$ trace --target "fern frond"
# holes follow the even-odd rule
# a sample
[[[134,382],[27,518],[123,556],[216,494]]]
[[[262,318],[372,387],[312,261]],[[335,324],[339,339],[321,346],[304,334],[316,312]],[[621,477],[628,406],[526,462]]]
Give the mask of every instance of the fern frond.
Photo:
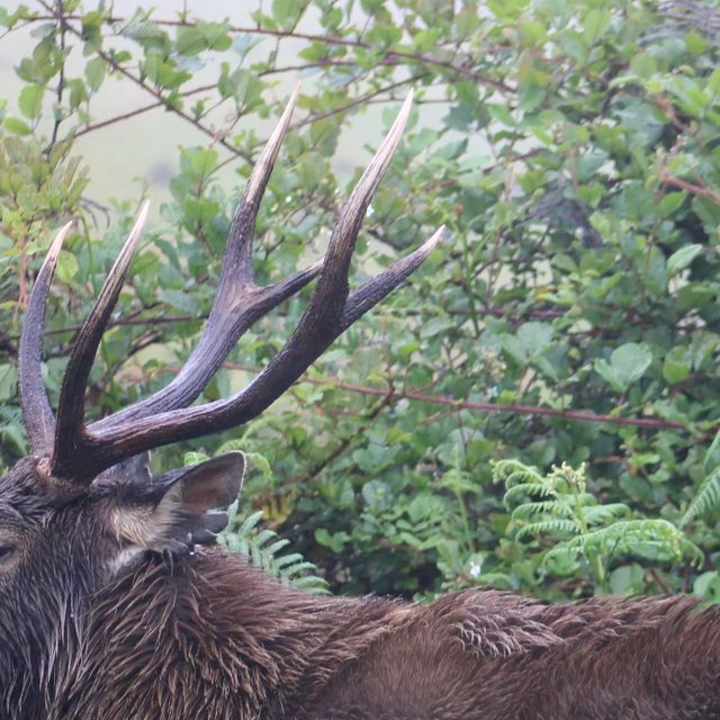
[[[503,498],[504,505],[509,508],[513,503],[519,500],[523,500],[528,497],[543,498],[551,498],[556,497],[555,490],[545,483],[521,483],[508,488]]]
[[[590,553],[602,553],[608,556],[618,555],[637,556],[653,560],[667,561],[687,558],[697,564],[703,561],[703,553],[697,546],[686,538],[674,525],[663,519],[636,520],[618,521],[605,528],[601,528],[568,540],[565,544],[570,548],[581,551],[586,555]]]
[[[227,527],[218,537],[218,542],[226,547],[231,552],[245,555],[253,566],[257,567],[287,584],[317,594],[328,593],[326,581],[318,576],[317,566],[307,561],[300,553],[279,554],[289,545],[289,540],[279,537],[273,530],[261,527],[262,511],[255,512],[243,519],[238,516],[237,503],[229,508],[229,522]]]
[[[530,537],[534,538],[543,535],[551,534],[558,535],[567,535],[574,536],[580,531],[575,522],[558,518],[532,523],[525,526],[517,531],[516,538],[520,540]]]
[[[508,459],[495,462],[492,467],[493,471],[493,478],[495,483],[503,483],[507,489],[517,484],[543,484],[543,478],[536,468],[531,467],[513,459]]]
[[[243,535],[247,535],[256,528],[262,518],[262,511],[257,511],[247,516],[247,517],[238,528],[238,532]],[[237,516],[238,510],[238,504],[234,503],[228,511],[230,518],[230,524],[233,524],[233,519]]]
[[[717,510],[720,506],[720,468],[716,468],[705,480],[697,494],[691,502],[680,522],[680,527],[684,527],[696,517],[705,513]]]
[[[610,503],[612,504],[590,506],[583,508],[584,518],[588,525],[597,525],[609,522],[618,518],[629,515],[631,511],[629,507],[622,503]]]
[[[531,502],[520,505],[513,510],[511,517],[512,521],[527,520],[540,515],[550,515],[563,518],[571,518],[573,515],[572,509],[564,503],[560,503],[556,500],[547,500],[545,501]]]

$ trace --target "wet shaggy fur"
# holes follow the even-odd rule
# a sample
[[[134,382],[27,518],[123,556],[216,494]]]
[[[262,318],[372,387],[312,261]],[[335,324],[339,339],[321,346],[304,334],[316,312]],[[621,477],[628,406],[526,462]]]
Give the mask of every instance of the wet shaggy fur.
[[[594,600],[580,605],[545,606],[513,595],[487,591],[449,595],[427,607],[374,598],[357,600],[319,598],[286,588],[220,550],[209,550],[177,560],[153,556],[90,598],[79,625],[67,624],[73,639],[66,651],[76,654],[73,662],[65,661],[40,716],[52,720],[281,720],[612,720],[683,720],[720,717],[720,688],[718,684],[720,617],[715,609],[698,612],[692,599],[682,598],[629,601]]]
[[[377,598],[350,599],[314,597],[284,586],[219,548],[142,552],[120,570],[109,572],[107,560],[125,551],[108,529],[119,504],[113,488],[96,488],[86,497],[53,501],[40,491],[32,460],[26,460],[0,481],[0,540],[16,533],[23,543],[19,565],[0,574],[0,720],[709,720],[720,716],[720,612],[683,597],[629,601],[606,599],[551,606],[506,593],[477,591],[450,594],[427,606]]]

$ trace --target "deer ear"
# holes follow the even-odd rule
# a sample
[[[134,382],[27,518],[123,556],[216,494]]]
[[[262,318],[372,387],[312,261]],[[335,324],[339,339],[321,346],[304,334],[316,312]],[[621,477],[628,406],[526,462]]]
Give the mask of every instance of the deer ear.
[[[173,501],[179,503],[181,511],[192,514],[202,514],[214,509],[226,509],[238,496],[243,483],[246,465],[243,453],[233,452],[199,464],[175,471],[168,476],[173,492]],[[159,478],[159,484],[163,485],[163,478]]]
[[[178,550],[196,544],[212,544],[215,540],[215,535],[226,527],[229,518],[224,511],[237,498],[242,487],[246,465],[245,458],[241,452],[227,454],[199,464],[173,471],[153,480],[152,485],[142,488],[142,497],[135,496],[130,504],[124,504],[115,515],[115,526],[119,537],[137,547],[159,551],[166,550]]]

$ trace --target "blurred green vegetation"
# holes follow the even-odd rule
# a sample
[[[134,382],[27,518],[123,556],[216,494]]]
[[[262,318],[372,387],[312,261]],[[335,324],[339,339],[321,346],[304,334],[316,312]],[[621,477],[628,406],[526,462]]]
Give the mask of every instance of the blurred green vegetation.
[[[157,17],[149,10],[121,19],[76,0],[40,1],[11,13],[0,8],[0,23],[8,33],[32,25],[36,48],[16,65],[24,89],[4,104],[0,144],[0,428],[5,466],[27,452],[16,399],[16,347],[26,294],[55,229],[71,216],[80,220],[59,264],[46,342],[48,386],[56,397],[74,328],[88,310],[131,222],[139,197],[118,202],[107,225],[102,209],[87,201],[84,165],[71,144],[79,133],[102,132],[92,99],[106,84],[133,83],[155,103],[197,128],[197,146],[182,150],[171,198],[146,236],[93,372],[88,406],[93,417],[115,410],[163,385],[187,357],[211,303],[231,214],[264,138],[244,129],[246,117],[276,117],[284,104],[275,83],[289,72],[307,76],[295,122],[265,197],[257,224],[256,267],[260,281],[276,280],[322,254],[339,207],[352,184],[338,180],[333,163],[342,127],[380,103],[387,127],[411,86],[419,98],[405,140],[364,224],[354,278],[375,272],[446,224],[454,237],[401,290],[353,328],[263,418],[242,429],[156,452],[157,470],[227,447],[248,451],[254,464],[240,504],[252,531],[262,509],[265,523],[319,568],[334,592],[422,595],[487,583],[552,599],[605,593],[693,592],[712,600],[720,593],[716,523],[720,492],[720,452],[712,442],[718,428],[720,325],[720,82],[717,3],[580,0],[391,0],[273,0],[255,13],[255,26],[241,29],[191,16]],[[308,291],[253,327],[204,395],[206,400],[228,395],[272,358],[299,319]],[[221,62],[216,84],[198,88],[192,74],[212,59]],[[299,43],[296,65],[277,66],[278,43]],[[231,161],[237,169],[237,184],[217,181],[217,171]],[[441,123],[422,120],[429,105],[447,108]],[[302,29],[308,16],[323,29],[312,36]]]

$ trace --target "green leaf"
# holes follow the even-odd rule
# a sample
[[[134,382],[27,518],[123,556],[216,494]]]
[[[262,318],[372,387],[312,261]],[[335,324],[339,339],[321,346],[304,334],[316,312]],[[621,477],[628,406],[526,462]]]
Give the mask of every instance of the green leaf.
[[[683,110],[693,117],[701,118],[703,115],[710,101],[710,97],[705,93],[698,80],[685,76],[674,76],[667,81],[668,89],[674,94]]]
[[[663,366],[663,376],[668,383],[675,384],[682,382],[689,377],[692,369],[692,357],[687,347],[681,346],[676,346],[666,355]]]
[[[161,301],[179,310],[185,314],[194,315],[199,311],[197,299],[185,292],[164,288],[159,291],[158,295]]]
[[[620,566],[610,573],[610,586],[611,590],[614,595],[628,595],[637,594],[642,590],[644,586],[643,582],[645,574],[645,569],[638,564]]]
[[[519,28],[525,42],[528,46],[541,46],[546,42],[547,36],[547,29],[546,25],[540,22],[532,20],[526,20],[520,23]]]
[[[517,333],[518,340],[528,355],[532,356],[540,354],[551,344],[553,337],[553,327],[546,323],[532,321],[524,324],[519,329]]]
[[[7,130],[18,135],[28,135],[32,133],[32,128],[19,118],[13,117],[9,117],[4,120],[4,125]]]
[[[34,84],[24,86],[19,95],[19,107],[23,115],[31,120],[35,120],[40,116],[42,109],[42,104],[45,90],[44,86]]]
[[[715,95],[720,94],[720,68],[716,68],[711,74],[707,81],[707,88]]]
[[[197,26],[203,34],[208,49],[219,52],[224,52],[234,45],[229,32],[229,26],[227,23],[209,22],[200,22]]]
[[[273,0],[272,5],[272,14],[273,18],[281,28],[287,28],[293,25],[297,19],[299,3],[295,0]]]
[[[687,197],[687,192],[672,192],[666,194],[662,199],[657,207],[657,212],[660,217],[665,218],[669,217],[681,208]]]
[[[703,245],[699,244],[691,244],[681,248],[672,254],[667,261],[667,268],[669,276],[676,275],[690,265],[695,258],[703,252]]]
[[[6,402],[14,398],[16,394],[17,382],[17,370],[15,366],[9,363],[0,364],[0,401],[4,401]]]
[[[97,92],[104,81],[106,69],[104,60],[99,57],[95,57],[88,62],[85,68],[85,75],[88,87],[90,88],[91,92]]]
[[[601,37],[606,33],[610,26],[611,16],[609,9],[591,9],[585,17],[584,22],[584,39],[588,45],[592,45]]]
[[[184,27],[178,29],[175,46],[178,53],[187,56],[192,56],[198,54],[207,48],[207,45],[205,37],[201,30],[196,27]]]
[[[439,316],[431,319],[424,324],[421,333],[421,338],[430,338],[439,335],[446,335],[449,330],[455,327],[455,323],[448,317]]]
[[[645,344],[627,343],[613,351],[609,363],[603,359],[595,360],[595,370],[611,385],[619,392],[625,392],[629,386],[640,379],[649,367],[653,358],[651,351]]]
[[[696,578],[693,584],[693,594],[708,601],[715,603],[720,603],[720,574],[716,571],[709,571],[701,574]]]
[[[70,90],[70,107],[74,110],[80,106],[80,105],[88,100],[88,96],[86,91],[85,84],[82,79],[77,78],[75,79],[69,80],[67,84]]]
[[[345,531],[341,531],[334,533],[330,533],[326,528],[317,528],[314,533],[315,539],[319,544],[329,548],[333,553],[338,554],[342,552],[343,548],[351,539],[350,535]]]
[[[61,251],[58,261],[57,272],[58,278],[63,282],[68,283],[72,281],[79,271],[79,265],[75,255],[67,251]]]

